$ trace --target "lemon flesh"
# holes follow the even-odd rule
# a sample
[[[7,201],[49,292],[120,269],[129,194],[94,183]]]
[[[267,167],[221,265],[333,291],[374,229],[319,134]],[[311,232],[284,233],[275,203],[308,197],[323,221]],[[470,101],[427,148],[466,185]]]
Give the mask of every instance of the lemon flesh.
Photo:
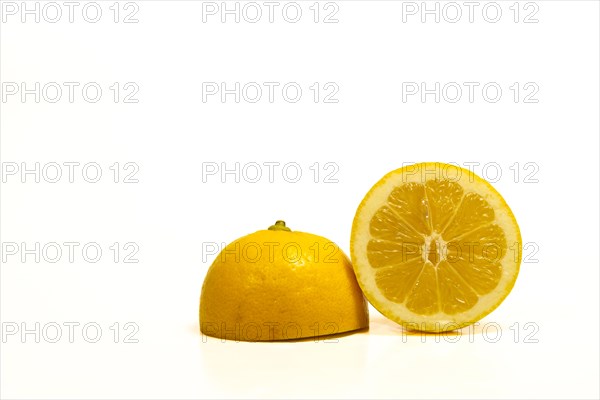
[[[390,172],[374,185],[358,207],[353,224],[351,239],[351,255],[357,278],[367,298],[382,314],[410,329],[435,332],[453,330],[474,323],[495,309],[512,289],[518,274],[521,257],[521,238],[519,228],[512,212],[500,194],[486,181],[469,171],[453,165],[438,163],[422,163],[409,166]]]

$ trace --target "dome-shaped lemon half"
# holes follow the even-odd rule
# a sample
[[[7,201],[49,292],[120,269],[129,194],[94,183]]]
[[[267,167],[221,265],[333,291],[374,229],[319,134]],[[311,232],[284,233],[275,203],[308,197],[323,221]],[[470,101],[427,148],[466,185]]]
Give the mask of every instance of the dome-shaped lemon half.
[[[205,335],[232,340],[251,341],[289,340],[336,334],[368,327],[368,313],[367,304],[358,284],[350,261],[336,244],[320,236],[289,230],[283,221],[278,221],[275,225],[238,239],[225,247],[210,266],[202,286],[199,317],[201,332]]]

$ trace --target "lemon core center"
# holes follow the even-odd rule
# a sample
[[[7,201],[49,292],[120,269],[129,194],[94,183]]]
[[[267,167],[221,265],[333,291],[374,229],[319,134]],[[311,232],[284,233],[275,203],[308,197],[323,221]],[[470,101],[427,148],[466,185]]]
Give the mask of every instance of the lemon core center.
[[[438,233],[434,232],[433,234],[425,237],[422,254],[423,262],[430,262],[433,266],[437,267],[440,262],[446,260],[447,248],[447,244]]]

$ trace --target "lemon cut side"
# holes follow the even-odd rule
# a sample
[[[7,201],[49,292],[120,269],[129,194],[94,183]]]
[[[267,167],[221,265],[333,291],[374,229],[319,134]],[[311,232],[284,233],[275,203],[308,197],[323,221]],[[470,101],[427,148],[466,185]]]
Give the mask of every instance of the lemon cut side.
[[[438,163],[422,163],[409,166],[390,172],[371,188],[357,209],[351,233],[351,257],[358,281],[367,298],[382,314],[410,329],[434,332],[453,330],[476,322],[495,309],[506,297],[514,285],[518,274],[521,257],[521,238],[518,225],[512,212],[500,194],[487,182],[470,171],[453,165]]]

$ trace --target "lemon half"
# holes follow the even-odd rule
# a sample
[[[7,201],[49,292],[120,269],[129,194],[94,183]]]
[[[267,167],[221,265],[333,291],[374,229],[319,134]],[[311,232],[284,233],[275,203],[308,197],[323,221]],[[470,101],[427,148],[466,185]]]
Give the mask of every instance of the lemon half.
[[[331,335],[360,329],[368,327],[368,312],[367,303],[356,280],[350,260],[336,244],[319,235],[289,230],[283,221],[278,221],[274,226],[243,237],[226,246],[210,266],[202,287],[199,312],[200,328],[203,334],[220,338],[245,341],[262,341],[296,339]]]
[[[468,170],[452,165],[440,163],[419,163],[390,172],[372,187],[358,207],[353,223],[351,238],[351,257],[359,284],[371,304],[383,314],[408,329],[436,332],[453,330],[472,324],[494,310],[508,295],[515,283],[521,260],[521,239],[519,227],[512,212],[500,194],[486,181]]]

